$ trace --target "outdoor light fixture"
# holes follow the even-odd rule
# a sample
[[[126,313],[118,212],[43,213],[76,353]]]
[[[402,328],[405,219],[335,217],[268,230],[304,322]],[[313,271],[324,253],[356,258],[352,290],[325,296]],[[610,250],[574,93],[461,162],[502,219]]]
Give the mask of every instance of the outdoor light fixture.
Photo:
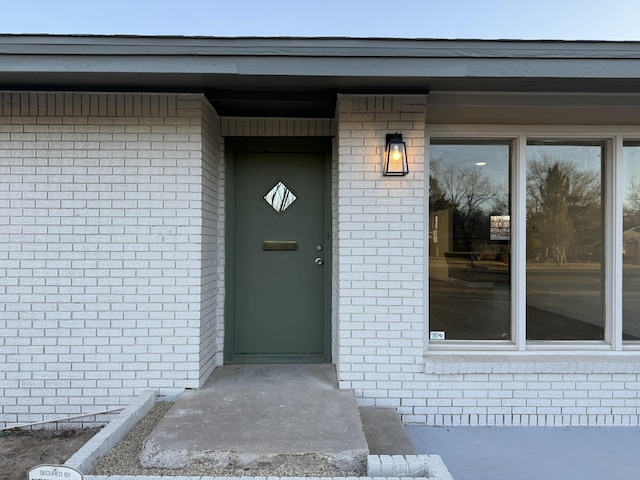
[[[402,134],[396,132],[395,134],[386,134],[386,145],[384,159],[384,167],[383,176],[403,176],[408,174],[408,162],[406,149],[406,145],[402,138]]]

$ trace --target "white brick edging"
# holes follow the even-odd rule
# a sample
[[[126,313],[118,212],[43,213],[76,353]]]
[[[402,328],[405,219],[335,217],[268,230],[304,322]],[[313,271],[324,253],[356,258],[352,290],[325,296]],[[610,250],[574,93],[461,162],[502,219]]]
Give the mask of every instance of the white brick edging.
[[[112,421],[93,437],[71,457],[65,463],[65,465],[76,469],[84,474],[89,473],[111,449],[117,445],[128,433],[138,421],[139,421],[149,412],[156,402],[156,392],[152,390],[146,390],[139,397],[135,398],[127,408],[123,411]]]
[[[311,480],[381,480],[401,480],[408,477],[320,477],[253,477],[217,477],[207,476],[203,477],[183,476],[138,476],[120,475],[108,476],[101,475],[97,476],[84,476],[84,480]],[[452,476],[442,477],[428,477],[412,478],[412,480],[452,480]]]
[[[371,478],[389,477],[404,478],[423,478],[431,480],[453,480],[453,478],[439,455],[369,455],[367,461],[367,475]]]

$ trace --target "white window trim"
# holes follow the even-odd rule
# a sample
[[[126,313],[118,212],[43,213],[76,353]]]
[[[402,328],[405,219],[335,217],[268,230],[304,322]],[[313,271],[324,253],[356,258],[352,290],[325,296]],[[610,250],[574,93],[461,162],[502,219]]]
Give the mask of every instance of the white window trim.
[[[623,169],[623,141],[640,139],[640,126],[617,125],[525,125],[426,124],[425,133],[425,172],[430,172],[430,138],[453,140],[467,139],[513,141],[511,193],[512,229],[512,341],[463,341],[457,340],[429,341],[429,298],[428,277],[425,288],[425,324],[424,348],[425,354],[452,354],[459,353],[519,355],[538,354],[588,354],[606,352],[636,354],[640,349],[640,342],[622,342],[622,241]],[[527,341],[524,320],[526,313],[526,205],[526,155],[527,141],[535,139],[579,140],[589,139],[606,141],[606,159],[603,174],[605,185],[603,230],[604,228],[605,268],[604,284],[605,292],[605,341]],[[428,276],[429,268],[429,242],[425,242],[426,271]],[[428,200],[429,182],[425,182],[426,194]],[[428,219],[428,207],[425,214]]]

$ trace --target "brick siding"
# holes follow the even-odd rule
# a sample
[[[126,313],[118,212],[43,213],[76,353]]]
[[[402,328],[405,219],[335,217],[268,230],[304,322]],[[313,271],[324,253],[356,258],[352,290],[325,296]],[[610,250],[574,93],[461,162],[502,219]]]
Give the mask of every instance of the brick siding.
[[[122,405],[144,389],[156,389],[160,395],[178,395],[184,388],[197,388],[221,358],[221,294],[216,281],[222,278],[220,212],[221,179],[217,157],[220,153],[219,120],[200,95],[34,93],[3,93],[0,97],[0,359],[0,424],[37,421],[54,416],[75,415]],[[201,134],[205,118],[208,134]]]
[[[426,96],[389,96],[339,95],[337,108],[338,128],[337,146],[339,157],[337,178],[336,249],[335,284],[339,286],[335,303],[337,322],[337,370],[341,387],[353,389],[361,405],[401,407],[403,398],[412,398],[415,383],[423,373],[423,361],[425,260],[423,239],[425,228],[424,144]],[[402,132],[409,154],[409,175],[405,177],[382,177],[382,160],[386,133]]]

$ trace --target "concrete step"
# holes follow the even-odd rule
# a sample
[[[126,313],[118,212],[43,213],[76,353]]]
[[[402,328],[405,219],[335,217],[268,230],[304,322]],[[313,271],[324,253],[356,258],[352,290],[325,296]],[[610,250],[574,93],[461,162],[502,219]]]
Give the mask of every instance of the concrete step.
[[[183,468],[197,462],[206,462],[221,468],[241,468],[249,470],[274,465],[287,469],[294,474],[304,475],[310,463],[319,464],[329,475],[366,475],[366,461],[369,451],[355,399],[351,390],[338,390],[334,365],[324,364],[288,364],[284,365],[226,365],[217,369],[201,390],[184,393],[148,438],[140,457],[143,467]]]
[[[359,409],[365,435],[369,447],[370,455],[417,455],[416,450],[410,438],[405,429],[400,416],[394,408],[374,407],[360,407]]]

